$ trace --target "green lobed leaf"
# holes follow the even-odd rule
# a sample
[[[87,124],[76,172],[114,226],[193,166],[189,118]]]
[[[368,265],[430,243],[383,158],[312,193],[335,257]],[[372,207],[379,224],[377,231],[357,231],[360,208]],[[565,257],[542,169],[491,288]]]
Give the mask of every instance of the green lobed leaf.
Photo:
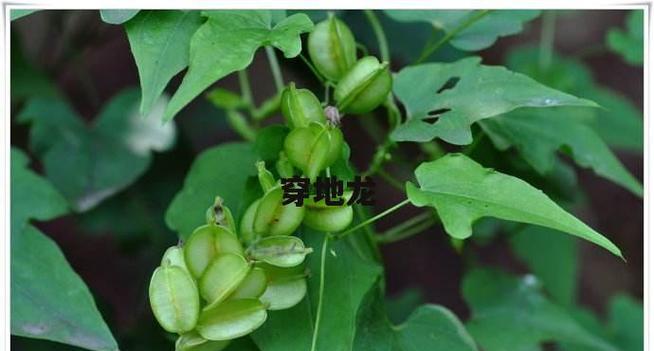
[[[183,188],[176,194],[166,213],[166,222],[169,228],[177,232],[181,239],[186,239],[195,228],[206,223],[205,212],[213,203],[217,195],[224,199],[224,204],[232,210],[234,216],[238,224],[239,213],[243,201],[242,197],[245,192],[247,177],[256,175],[255,164],[257,157],[251,144],[241,143],[226,143],[205,151],[195,159],[185,179]]]
[[[568,57],[553,55],[550,65],[542,68],[539,58],[539,49],[535,47],[519,47],[509,53],[507,59],[507,68],[527,75],[543,84],[594,101],[600,105],[602,109],[574,108],[565,108],[565,115],[585,123],[592,127],[607,144],[615,148],[642,153],[643,149],[643,121],[642,112],[630,101],[619,93],[598,85],[594,82],[590,70],[583,63]]]
[[[195,32],[191,39],[189,69],[177,91],[173,96],[165,112],[164,120],[170,120],[186,105],[194,98],[216,81],[231,73],[244,69],[250,64],[257,49],[262,46],[271,45],[281,50],[286,58],[291,58],[297,56],[301,50],[300,34],[309,31],[313,28],[313,23],[305,14],[296,14],[285,18],[273,26],[272,20],[273,16],[269,10],[255,11],[232,11],[219,10],[202,12],[207,17],[207,21]]]
[[[585,329],[561,307],[547,300],[541,293],[538,280],[530,275],[519,278],[513,277],[498,271],[477,269],[467,274],[463,282],[463,296],[472,311],[472,316],[467,325],[468,330],[485,351],[534,350],[543,342],[556,341],[585,346],[597,351],[619,351],[615,348]]]
[[[491,217],[548,227],[574,235],[592,242],[621,257],[620,249],[609,240],[561,208],[544,193],[518,178],[503,174],[491,169],[484,168],[473,160],[461,154],[448,154],[437,160],[423,163],[414,171],[420,188],[407,181],[406,189],[409,200],[416,206],[430,206],[436,209],[447,233],[458,239],[463,239],[472,235],[472,223],[483,217]]]
[[[474,342],[465,327],[453,313],[444,307],[436,305],[428,304],[417,307],[405,321],[398,325],[392,325],[385,313],[380,288],[376,285],[376,289],[369,294],[359,314],[358,327],[353,349],[359,351],[420,351],[424,350],[437,351],[474,351],[478,350]]]
[[[492,10],[453,36],[450,41],[451,45],[459,49],[467,51],[476,51],[484,49],[492,45],[500,37],[516,34],[522,31],[524,23],[532,20],[540,15],[540,11],[534,10]],[[481,10],[386,10],[385,13],[396,21],[405,22],[428,22],[434,27],[442,30],[448,35],[473,18],[480,15]]]
[[[473,123],[523,107],[586,106],[597,106],[594,102],[576,97],[544,86],[524,75],[510,71],[503,67],[480,65],[480,57],[470,57],[451,63],[435,63],[406,67],[398,73],[394,81],[393,91],[406,108],[407,120],[392,132],[391,139],[398,141],[426,142],[438,137],[450,143],[461,145],[472,143],[472,138],[470,128]]]
[[[510,243],[513,251],[520,259],[526,263],[529,269],[539,280],[543,282],[544,288],[549,294],[553,301],[563,306],[572,306],[576,299],[578,263],[577,252],[577,243],[573,238],[548,228],[535,226],[528,226],[511,236]]]
[[[613,28],[607,33],[606,42],[610,50],[622,56],[625,61],[633,65],[642,65],[644,58],[644,17],[643,10],[632,10],[627,16],[627,30],[625,31],[618,28]]]
[[[162,93],[172,77],[188,66],[190,41],[193,34],[201,24],[200,11],[158,10],[142,11],[132,20],[125,24],[125,28],[139,73],[142,95],[140,113],[148,113]]]
[[[19,149],[11,147],[11,154],[11,233],[12,237],[20,235],[26,225],[30,219],[42,220],[46,220],[54,218],[64,214],[68,211],[68,207],[65,198],[45,179],[35,173],[28,168],[29,159],[25,153]]]
[[[29,224],[20,235],[12,235],[11,240],[11,333],[15,335],[61,342],[91,350],[118,350],[117,344],[99,312],[91,294],[80,277],[72,269],[55,243]]]
[[[53,98],[35,98],[30,100],[18,116],[18,121],[31,123],[30,146],[42,159],[46,175],[68,200],[74,210],[82,212],[92,208],[105,199],[125,188],[139,177],[148,168],[151,158],[151,151],[164,151],[171,147],[175,140],[176,130],[174,125],[161,125],[160,118],[166,98],[161,98],[148,116],[141,116],[138,112],[139,91],[135,89],[128,89],[115,96],[104,108],[91,126],[85,125],[77,114],[64,101]]]
[[[319,331],[315,350],[323,351],[340,350],[353,350],[353,340],[355,336],[357,314],[365,296],[381,274],[381,267],[362,255],[346,240],[330,241],[326,257],[323,305]],[[303,351],[311,349],[314,322],[318,301],[320,270],[320,253],[324,234],[306,228],[302,237],[307,247],[314,249],[314,254],[308,255],[306,261],[311,274],[308,280],[308,289],[306,298],[291,309],[270,312],[268,322],[252,334],[253,339],[262,351]]]
[[[114,10],[107,9],[103,10],[99,10],[101,19],[106,23],[115,25],[122,24],[127,22],[138,14],[140,10],[129,9],[121,10]]]
[[[577,164],[583,167],[592,168],[597,174],[622,186],[641,197],[643,192],[642,186],[636,178],[630,174],[608,147],[592,128],[575,118],[571,118],[566,113],[566,109],[552,108],[554,109],[521,109],[495,118],[482,121],[481,126],[493,141],[498,137],[503,141],[495,146],[502,149],[506,149],[506,143],[515,146],[525,160],[541,174],[549,173],[553,169],[557,151],[562,150],[571,155]]]

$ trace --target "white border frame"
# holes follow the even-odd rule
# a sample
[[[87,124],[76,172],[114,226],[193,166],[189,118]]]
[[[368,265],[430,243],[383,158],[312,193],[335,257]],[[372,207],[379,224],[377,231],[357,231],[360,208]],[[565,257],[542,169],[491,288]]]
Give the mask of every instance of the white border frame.
[[[586,9],[642,9],[645,13],[644,38],[644,134],[644,173],[643,177],[644,193],[644,276],[643,297],[645,316],[644,320],[645,350],[654,350],[654,324],[651,318],[653,308],[651,298],[654,275],[652,268],[652,258],[647,254],[654,252],[654,241],[646,234],[651,232],[651,222],[650,218],[654,218],[654,208],[650,202],[652,192],[649,185],[653,175],[651,168],[654,156],[650,140],[654,140],[654,130],[651,120],[651,73],[652,55],[650,55],[651,21],[651,1],[634,2],[624,1],[558,0],[521,2],[518,6],[515,1],[501,0],[484,1],[464,0],[453,2],[432,2],[416,0],[379,1],[367,0],[321,0],[309,2],[294,0],[233,0],[229,1],[207,0],[175,1],[135,0],[99,0],[25,1],[8,1],[0,0],[2,7],[2,23],[0,49],[3,53],[2,75],[3,79],[0,91],[2,97],[3,129],[0,133],[0,191],[4,196],[0,204],[0,243],[2,250],[2,266],[0,270],[0,277],[4,286],[0,308],[0,343],[6,350],[10,349],[10,224],[9,216],[10,202],[10,103],[9,89],[10,83],[10,9],[128,9],[132,8],[151,9],[183,8],[188,9],[260,9],[264,8],[289,9],[361,9],[365,8],[382,9],[471,9]]]

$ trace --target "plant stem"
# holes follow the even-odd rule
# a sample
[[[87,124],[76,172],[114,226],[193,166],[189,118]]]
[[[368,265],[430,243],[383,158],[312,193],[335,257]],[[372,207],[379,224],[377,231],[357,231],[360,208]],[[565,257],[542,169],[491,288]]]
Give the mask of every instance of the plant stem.
[[[432,226],[435,222],[434,218],[430,218],[420,223],[403,231],[399,231],[392,233],[394,235],[384,235],[377,237],[377,243],[387,244],[402,240],[412,236],[420,233]]]
[[[556,22],[556,12],[552,10],[553,11],[546,11],[544,14],[541,30],[539,57],[539,67],[542,72],[546,71],[551,64],[553,53],[553,48],[555,36]]]
[[[380,234],[377,238],[393,236],[399,232],[403,232],[409,228],[427,220],[433,218],[433,214],[429,211],[428,212],[424,212],[417,215],[408,219],[408,220],[404,221]]]
[[[238,71],[238,78],[241,92],[241,96],[243,100],[248,106],[248,111],[252,114],[255,109],[254,101],[252,92],[247,72],[247,68],[242,70]]]
[[[455,36],[465,29],[479,20],[488,14],[491,10],[480,10],[480,11],[471,16],[470,18],[448,33],[444,36],[437,42],[425,48],[421,54],[418,59],[414,64],[418,64],[422,62],[429,57],[432,53],[436,51],[442,46],[449,41]]]
[[[365,14],[371,26],[376,37],[377,42],[379,47],[380,55],[383,61],[390,62],[390,57],[387,38],[386,39],[385,33],[381,24],[378,19],[373,10],[369,10],[364,10],[364,14]]]
[[[387,172],[381,168],[376,172],[383,178],[381,179],[383,179],[390,185],[402,192],[406,191],[404,186],[400,181],[396,179],[391,175]]]
[[[352,227],[345,231],[335,235],[334,236],[335,239],[340,239],[351,233],[356,231],[380,219],[402,207],[410,202],[410,199],[406,199],[401,202],[382,212]]]
[[[367,225],[364,229],[366,236],[366,240],[372,249],[374,253],[375,257],[378,262],[381,262],[381,253],[375,239],[375,234],[373,230]],[[353,206],[356,213],[359,218],[365,218],[366,216],[361,206]]]
[[[311,351],[315,351],[319,329],[320,320],[322,309],[324,288],[325,276],[325,267],[326,255],[328,244],[330,238],[330,234],[326,233],[323,241],[321,253],[320,270],[319,293],[318,302],[313,332],[312,341]]]
[[[302,61],[306,64],[318,80],[324,85],[326,84],[326,81],[324,77],[320,74],[312,63],[302,54],[298,55]]]
[[[284,82],[280,67],[273,47],[269,46],[266,46],[265,49],[268,59],[275,84],[276,88],[279,94],[284,88]]]

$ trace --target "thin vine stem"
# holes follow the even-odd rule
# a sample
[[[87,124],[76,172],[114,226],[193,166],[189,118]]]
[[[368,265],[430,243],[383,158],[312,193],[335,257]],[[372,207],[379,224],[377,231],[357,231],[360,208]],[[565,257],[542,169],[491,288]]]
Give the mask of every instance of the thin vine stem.
[[[280,66],[275,53],[274,48],[270,46],[266,46],[265,49],[267,55],[274,81],[277,91],[281,93],[284,88],[284,80],[281,71]]]
[[[327,248],[329,243],[330,236],[328,232],[324,237],[321,251],[320,272],[319,290],[318,303],[317,307],[313,333],[312,340],[311,351],[316,351],[317,340],[318,336],[322,310],[325,276],[325,265]]]
[[[488,14],[491,10],[481,10],[476,13],[467,20],[441,38],[439,41],[434,44],[428,46],[424,49],[419,57],[414,64],[418,64],[421,63],[429,57],[433,53],[441,47],[448,42],[455,36]]]
[[[307,66],[312,72],[316,78],[320,81],[322,85],[326,85],[326,79],[322,76],[311,62],[302,54],[299,55],[300,58]]]
[[[387,230],[379,235],[379,237],[383,237],[394,236],[398,232],[402,232],[409,228],[429,219],[433,218],[433,214],[429,212],[423,212],[402,222]]]
[[[541,30],[539,53],[539,67],[541,71],[546,71],[550,66],[552,61],[556,24],[556,11],[546,11],[544,14]]]
[[[378,175],[384,179],[387,183],[395,188],[400,191],[402,192],[406,191],[404,186],[400,181],[396,179],[390,174],[384,170],[380,168],[377,172]]]
[[[388,42],[384,31],[382,26],[379,20],[375,14],[373,10],[364,10],[364,14],[365,14],[371,26],[376,37],[381,57],[383,61],[390,61],[390,55],[388,46]]]
[[[381,244],[387,244],[399,241],[410,237],[420,233],[429,228],[437,222],[433,217],[430,217],[425,220],[423,220],[403,230],[399,231],[394,231],[387,234],[383,234],[377,237],[376,236],[376,241]]]
[[[334,236],[335,239],[340,239],[382,218],[389,214],[410,203],[410,199],[406,199],[401,202],[382,212],[350,228],[349,229],[335,235]]]
[[[255,110],[253,95],[249,81],[249,78],[247,72],[247,68],[242,70],[238,71],[238,79],[240,87],[242,99],[248,105],[248,109],[251,113]]]

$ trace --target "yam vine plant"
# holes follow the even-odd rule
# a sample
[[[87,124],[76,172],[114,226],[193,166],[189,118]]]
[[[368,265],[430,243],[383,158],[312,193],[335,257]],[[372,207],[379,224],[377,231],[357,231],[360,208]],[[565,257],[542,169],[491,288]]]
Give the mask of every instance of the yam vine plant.
[[[216,144],[195,158],[177,194],[166,199],[165,225],[177,235],[177,243],[161,249],[146,288],[148,311],[158,323],[167,348],[182,351],[254,350],[403,350],[468,351],[539,350],[548,342],[557,350],[642,350],[642,305],[624,293],[613,297],[604,319],[577,304],[577,239],[582,239],[612,254],[622,266],[630,260],[616,244],[572,213],[583,195],[576,183],[576,167],[585,168],[640,198],[644,187],[615,156],[613,149],[642,154],[642,120],[639,110],[614,91],[596,85],[589,70],[577,59],[556,55],[553,44],[558,12],[527,10],[358,10],[361,21],[348,24],[346,11],[220,10],[101,10],[102,21],[123,27],[138,71],[140,89],[129,89],[112,98],[92,124],[85,124],[66,100],[26,67],[15,74],[39,93],[25,92],[12,80],[18,123],[29,127],[29,152],[43,164],[44,177],[29,169],[26,152],[12,148],[12,335],[48,340],[92,350],[130,349],[117,343],[84,283],[69,266],[57,245],[29,221],[46,221],[73,212],[83,221],[114,211],[108,204],[146,172],[154,155],[173,146],[178,125],[192,102],[207,101],[242,140]],[[471,315],[461,316],[440,305],[388,300],[380,246],[406,239],[440,224],[466,265],[461,291]],[[628,65],[642,65],[642,10],[628,14],[626,29],[612,28],[602,48],[622,57]],[[505,66],[485,65],[475,52],[492,46],[499,38],[516,34],[541,16],[539,47],[512,49]],[[521,277],[481,263],[468,248],[502,237],[531,273]],[[357,169],[350,158],[362,150],[340,128],[360,122],[378,143],[365,168]],[[403,195],[402,201],[376,212],[361,202],[360,183],[373,179],[378,194],[392,188]],[[258,51],[264,51],[275,92],[257,104],[254,97],[263,77],[252,84],[249,71]],[[417,52],[406,48],[415,41],[410,33],[401,41],[384,27],[428,28],[429,37]],[[419,213],[378,234],[375,222],[412,205]],[[298,81],[288,80],[283,69],[289,61],[301,65],[310,76]],[[213,85],[228,75],[237,76],[240,92]],[[452,60],[440,60],[445,51],[456,53]],[[28,14],[12,12],[12,20]],[[130,224],[114,220],[114,227]]]

